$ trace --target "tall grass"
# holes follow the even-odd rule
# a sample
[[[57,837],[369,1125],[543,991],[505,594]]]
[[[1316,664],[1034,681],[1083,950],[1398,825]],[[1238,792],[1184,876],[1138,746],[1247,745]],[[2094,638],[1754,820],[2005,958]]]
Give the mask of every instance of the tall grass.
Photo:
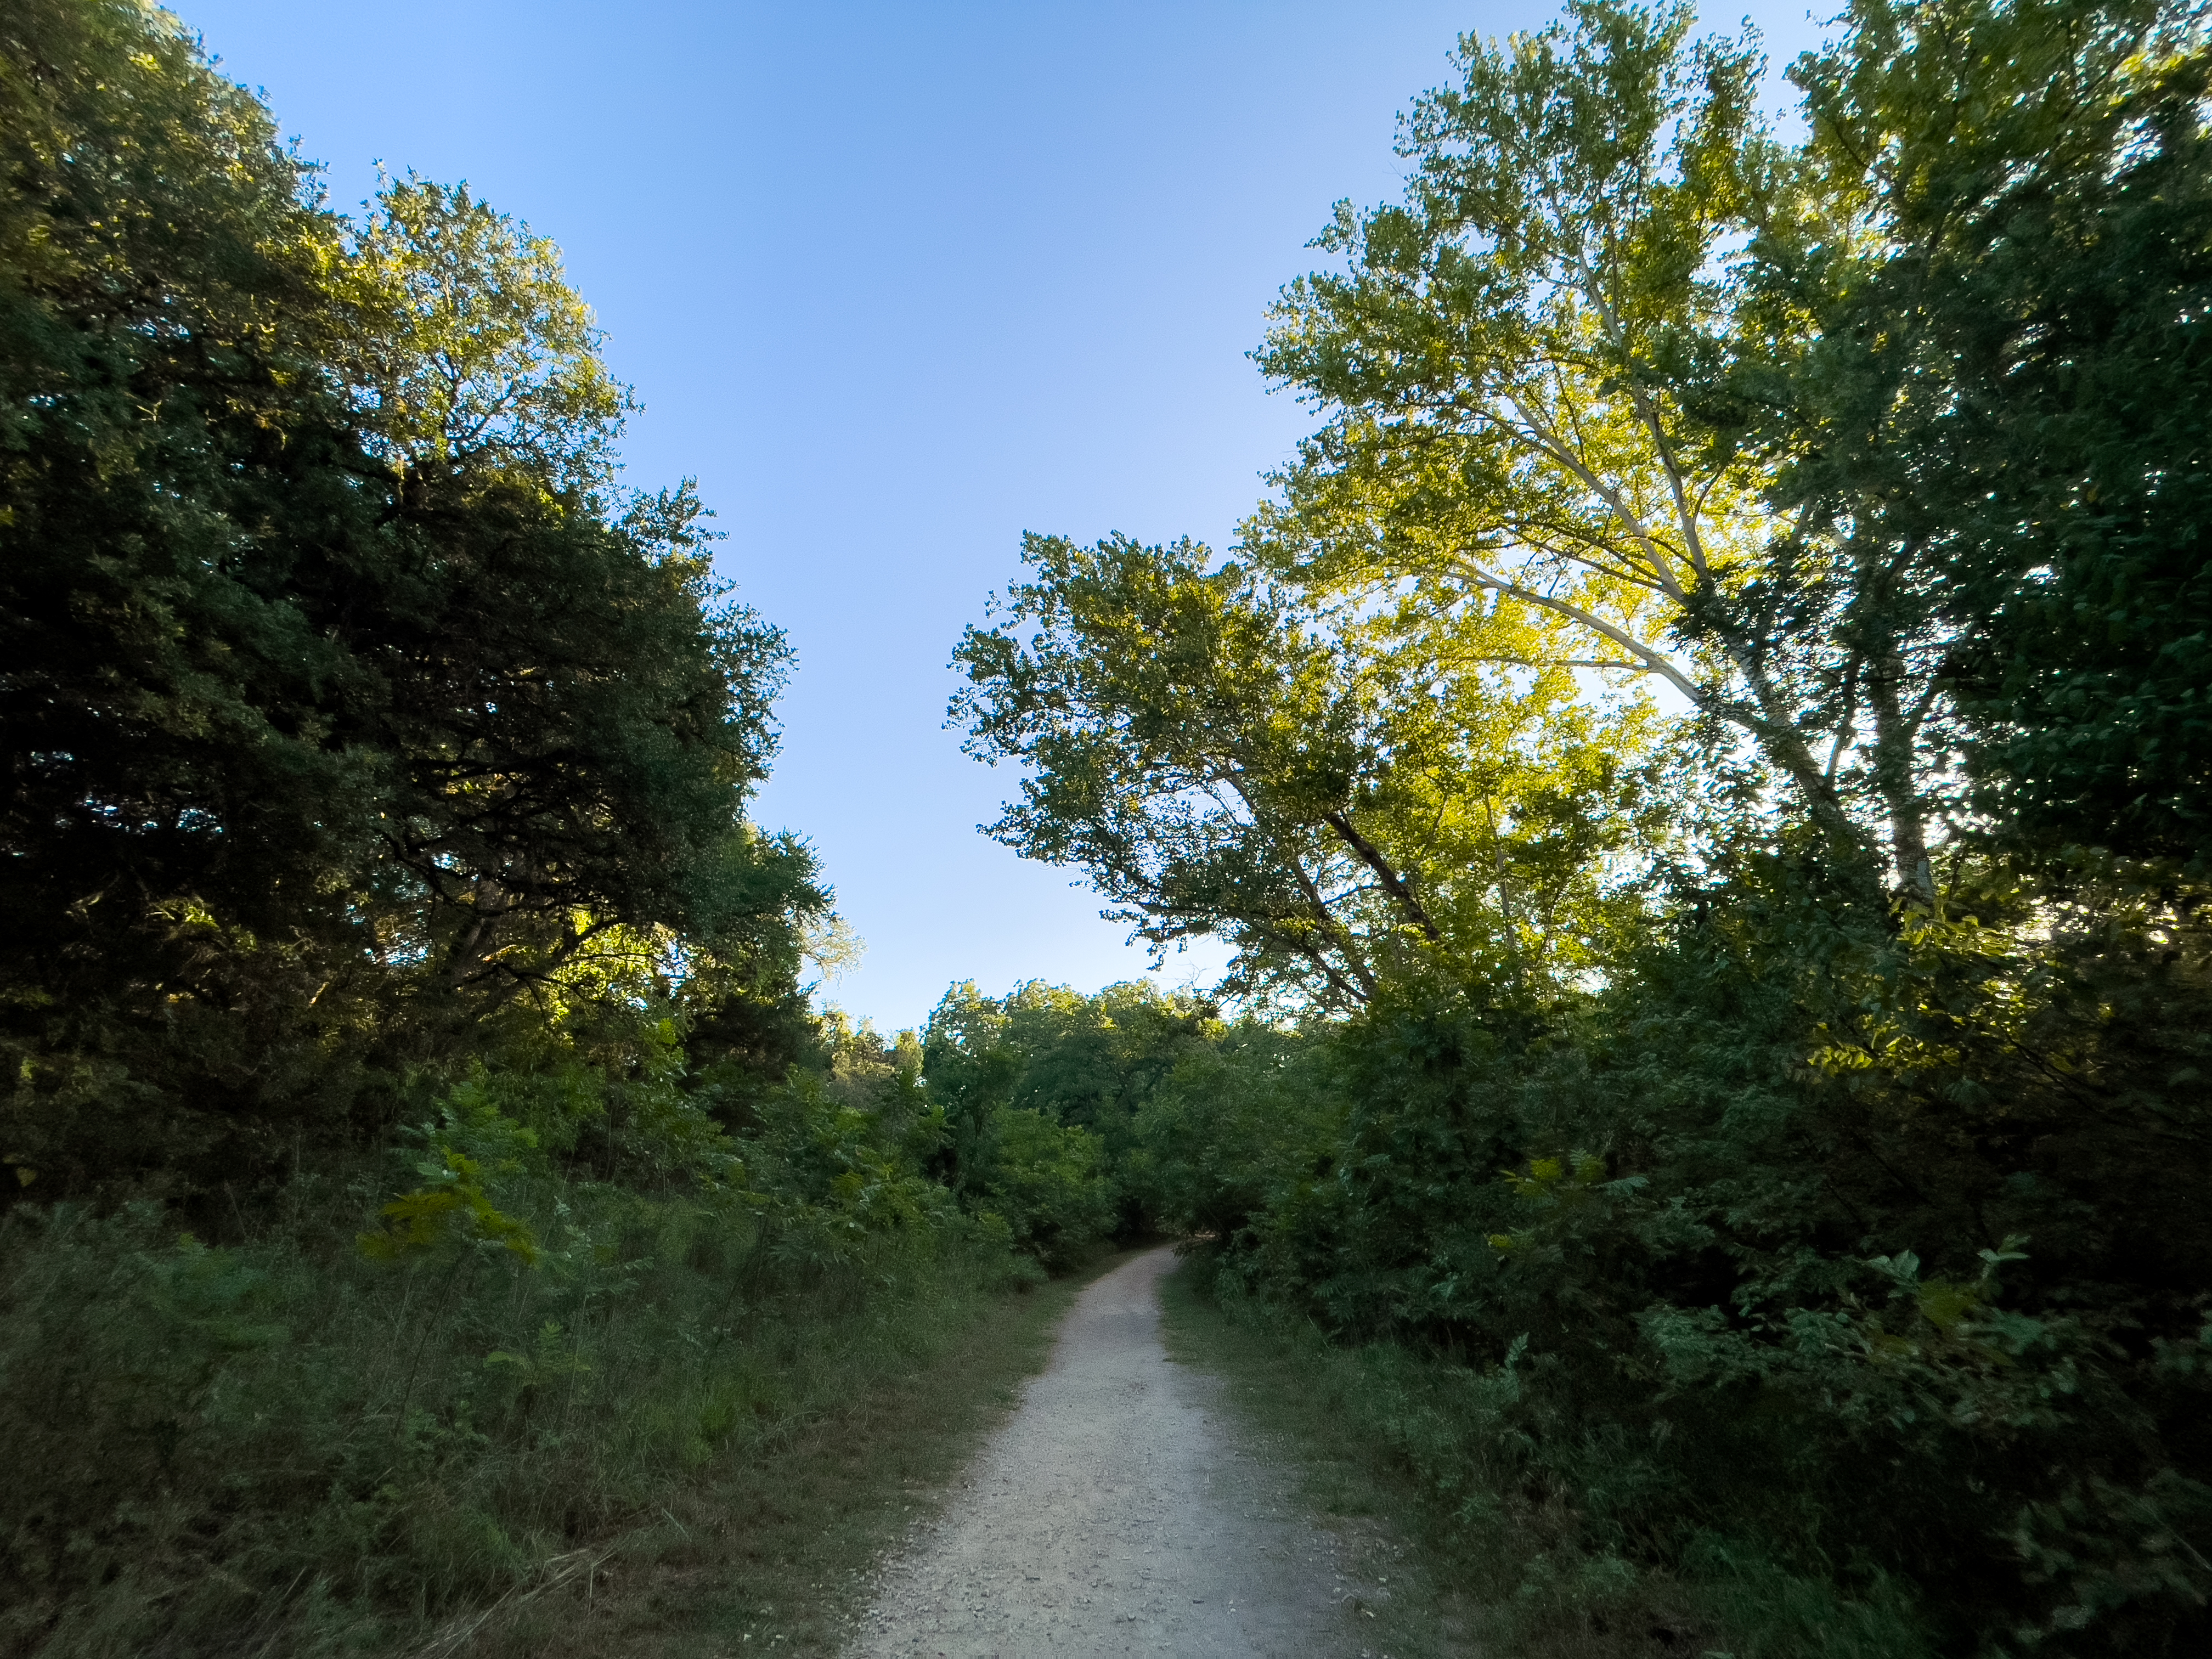
[[[955,1215],[876,1231],[834,1231],[724,1193],[655,1196],[618,1187],[553,1179],[500,1194],[502,1212],[528,1228],[532,1249],[482,1231],[377,1261],[359,1243],[380,1188],[366,1172],[357,1182],[304,1175],[222,1247],[177,1234],[151,1204],[102,1217],[78,1208],[16,1209],[0,1227],[0,1420],[12,1473],[0,1488],[7,1582],[0,1652],[50,1659],[357,1651],[416,1643],[465,1612],[540,1583],[584,1547],[649,1515],[693,1472],[720,1453],[772,1444],[875,1376],[898,1373],[980,1301],[1041,1273]]]

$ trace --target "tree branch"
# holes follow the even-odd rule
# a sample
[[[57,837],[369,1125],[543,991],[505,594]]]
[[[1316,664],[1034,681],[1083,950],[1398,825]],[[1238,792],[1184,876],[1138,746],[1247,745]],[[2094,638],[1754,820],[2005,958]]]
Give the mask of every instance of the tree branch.
[[[1389,862],[1378,849],[1355,829],[1346,813],[1340,811],[1323,813],[1322,819],[1376,876],[1385,890],[1432,944],[1441,943],[1439,933],[1405,878]]]

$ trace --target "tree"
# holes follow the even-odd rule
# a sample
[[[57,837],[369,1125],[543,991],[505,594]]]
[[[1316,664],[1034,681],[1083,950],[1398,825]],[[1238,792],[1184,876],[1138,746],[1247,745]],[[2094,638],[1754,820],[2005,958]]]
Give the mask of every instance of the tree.
[[[1801,62],[1825,215],[1765,224],[1745,270],[1759,315],[1796,319],[1768,333],[1795,343],[1743,378],[1773,390],[1767,432],[1789,464],[1776,495],[1799,524],[1788,556],[1801,606],[1829,612],[1833,634],[1907,641],[1894,666],[1871,653],[1861,681],[1875,723],[1938,720],[1926,775],[1949,767],[1954,812],[1964,812],[1956,767],[1984,785],[1978,811],[2009,840],[2080,840],[2137,856],[2202,860],[2212,846],[2204,791],[2212,746],[2212,577],[2207,574],[2207,293],[2212,290],[2212,149],[2205,122],[2212,59],[2192,9],[2159,3],[1895,5],[1865,0],[1839,43]]]
[[[1344,257],[1348,269],[1302,277],[1285,290],[1258,362],[1331,414],[1246,532],[1256,556],[1332,592],[1412,588],[1435,612],[1456,611],[1470,653],[1651,677],[1749,733],[1815,816],[1842,830],[1833,786],[1815,759],[1775,641],[1741,625],[1725,601],[1751,575],[1775,524],[1761,496],[1765,477],[1681,402],[1668,377],[1683,354],[1729,331],[1736,297],[1720,264],[1756,192],[1774,190],[1784,164],[1752,113],[1761,61],[1751,42],[1692,41],[1686,6],[1651,10],[1602,1],[1569,6],[1571,21],[1503,46],[1468,36],[1457,52],[1462,83],[1417,100],[1400,148],[1415,164],[1404,203],[1362,213],[1342,203],[1317,246]],[[1528,633],[1530,613],[1571,625]]]
[[[1310,609],[1247,565],[1220,566],[1194,544],[1152,549],[1120,538],[1090,548],[1034,536],[1025,544],[1036,577],[1011,589],[996,628],[969,630],[955,656],[971,682],[953,702],[974,754],[1024,765],[1024,797],[990,831],[1025,855],[1079,866],[1155,947],[1218,933],[1240,951],[1229,988],[1346,1008],[1370,1000],[1389,978],[1439,969],[1528,993],[1595,964],[1607,932],[1632,911],[1609,864],[1635,849],[1633,759],[1649,714],[1623,708],[1607,732],[1563,667],[1508,685],[1459,660],[1455,629],[1413,632]]]
[[[490,471],[520,472],[559,492],[606,490],[613,477],[612,447],[624,416],[637,407],[629,389],[612,380],[598,356],[600,337],[590,310],[567,283],[557,247],[472,197],[465,185],[447,188],[414,175],[388,180],[362,223],[349,228],[332,286],[337,302],[328,352],[356,420],[378,453],[422,491],[435,482]]]
[[[295,900],[309,908],[322,875],[356,855],[367,829],[358,808],[375,793],[373,763],[327,738],[332,713],[367,691],[349,654],[282,593],[301,574],[340,568],[377,534],[375,494],[357,488],[365,459],[319,381],[313,346],[319,265],[337,253],[335,226],[305,204],[302,169],[280,152],[260,106],[207,70],[174,23],[132,4],[13,8],[1,42],[6,258],[0,374],[8,413],[0,473],[0,712],[9,752],[3,911],[20,954],[66,976],[146,925],[148,910],[198,892],[274,936]],[[322,810],[351,798],[353,814]]]
[[[1425,1474],[1442,1505],[1550,1539],[1527,1583],[1641,1559],[1717,1649],[2137,1655],[2203,1649],[2212,1589],[2206,1306],[2212,929],[2207,929],[2203,332],[2212,234],[2203,185],[2212,85],[2202,9],[2156,4],[1864,0],[1829,46],[1798,63],[1812,137],[1784,154],[1746,115],[1747,52],[1689,44],[1687,15],[1590,3],[1542,36],[1462,48],[1462,84],[1416,106],[1407,204],[1336,222],[1348,269],[1291,287],[1261,362],[1322,402],[1329,416],[1226,565],[1195,548],[1031,540],[1031,575],[960,649],[974,747],[1028,769],[1000,836],[1089,872],[1157,941],[1212,926],[1338,1018],[1197,1047],[1146,1099],[1133,1168],[1159,1212],[1212,1231],[1220,1275],[1352,1346],[1395,1425],[1419,1408]],[[1589,720],[1583,689],[1613,675],[1669,684],[1691,707],[1662,827],[1631,787],[1641,743]],[[1559,805],[1558,907],[1531,929],[1526,843],[1540,800]],[[1638,895],[1608,887],[1606,862],[1667,848],[1697,843]]]
[[[1054,1267],[1071,1266],[1116,1225],[1116,1194],[1109,1166],[1111,1155],[1127,1143],[1127,1106],[1121,1101],[1098,1110],[1116,1092],[1110,1080],[1094,1078],[1071,1097],[1061,1090],[1071,1049],[1088,1050],[1083,1058],[1101,1059],[1095,1039],[1113,1029],[1106,1007],[1127,1000],[1109,991],[1094,999],[1032,981],[1003,999],[988,998],[969,981],[951,987],[932,1012],[920,1044],[923,1081],[942,1136],[933,1162],[938,1173],[988,1224],[1004,1224],[1016,1246]]]
[[[1361,213],[1343,204],[1319,242],[1348,268],[1304,277],[1286,289],[1257,362],[1329,413],[1244,532],[1254,557],[1323,593],[1410,599],[1438,622],[1449,616],[1469,658],[1567,666],[1665,684],[1717,733],[1734,732],[1783,782],[1796,811],[1847,861],[1877,854],[1902,888],[1927,893],[1930,761],[1919,744],[1929,661],[1880,605],[1823,611],[1768,552],[1794,530],[1773,490],[1787,451],[1753,439],[1746,359],[1801,346],[1811,323],[1745,282],[1741,250],[1758,229],[1833,218],[1821,176],[1766,134],[1753,108],[1763,62],[1753,38],[1692,40],[1690,9],[1577,0],[1562,23],[1504,45],[1464,38],[1458,83],[1417,100],[1401,144],[1414,164],[1405,202]]]
[[[172,17],[123,0],[37,0],[0,23],[0,710],[9,788],[0,815],[0,911],[17,945],[0,973],[0,1030],[15,1082],[4,1149],[55,1182],[93,1180],[102,1162],[191,1161],[285,1123],[341,1124],[367,1089],[374,1116],[402,1068],[471,1049],[518,996],[559,1009],[679,981],[777,1001],[799,968],[793,918],[827,906],[804,847],[750,826],[744,804],[775,748],[769,710],[787,655],[781,637],[713,583],[702,509],[689,485],[649,496],[616,492],[609,459],[629,395],[609,378],[552,246],[456,189],[394,180],[357,225],[329,214],[256,100],[213,71]],[[610,951],[654,964],[647,977],[609,970]]]

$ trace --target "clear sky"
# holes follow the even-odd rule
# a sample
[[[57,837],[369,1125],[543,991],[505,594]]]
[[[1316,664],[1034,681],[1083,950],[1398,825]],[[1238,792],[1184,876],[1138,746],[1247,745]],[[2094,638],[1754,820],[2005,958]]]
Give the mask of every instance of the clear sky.
[[[1016,570],[1021,532],[1198,538],[1221,547],[1309,421],[1245,362],[1273,294],[1313,260],[1304,246],[1338,198],[1377,202],[1396,193],[1393,118],[1416,92],[1443,81],[1455,35],[1540,27],[1554,7],[1518,0],[1199,0],[740,3],[736,0],[388,0],[371,9],[300,0],[176,0],[232,76],[260,89],[345,206],[372,192],[375,164],[457,180],[556,240],[606,331],[609,362],[646,404],[624,446],[630,483],[650,488],[693,474],[726,532],[721,568],[797,647],[781,756],[757,816],[810,839],[867,955],[826,994],[886,1030],[917,1023],[951,981],[972,977],[988,993],[1036,976],[1090,988],[1143,971],[1145,960],[1070,873],[1025,863],[975,833],[1016,781],[966,759],[943,724],[951,645]],[[1802,3],[1752,5],[1778,64],[1812,40]],[[1222,958],[1195,953],[1168,962],[1167,983],[1211,979]]]

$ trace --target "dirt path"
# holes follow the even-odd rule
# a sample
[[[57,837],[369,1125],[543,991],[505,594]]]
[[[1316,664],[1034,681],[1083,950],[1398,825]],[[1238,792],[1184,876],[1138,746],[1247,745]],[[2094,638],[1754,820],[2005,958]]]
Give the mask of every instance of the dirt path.
[[[1337,1540],[1298,1510],[1284,1476],[1235,1444],[1212,1380],[1169,1362],[1158,1334],[1158,1281],[1175,1263],[1164,1247],[1131,1260],[1085,1290],[1066,1321],[1048,1370],[1030,1385],[1018,1414],[991,1439],[940,1519],[917,1528],[902,1553],[880,1572],[873,1601],[846,1650],[852,1659],[1166,1654],[1186,1659],[1233,1656],[1355,1656],[1361,1652],[1353,1588],[1339,1568]]]

